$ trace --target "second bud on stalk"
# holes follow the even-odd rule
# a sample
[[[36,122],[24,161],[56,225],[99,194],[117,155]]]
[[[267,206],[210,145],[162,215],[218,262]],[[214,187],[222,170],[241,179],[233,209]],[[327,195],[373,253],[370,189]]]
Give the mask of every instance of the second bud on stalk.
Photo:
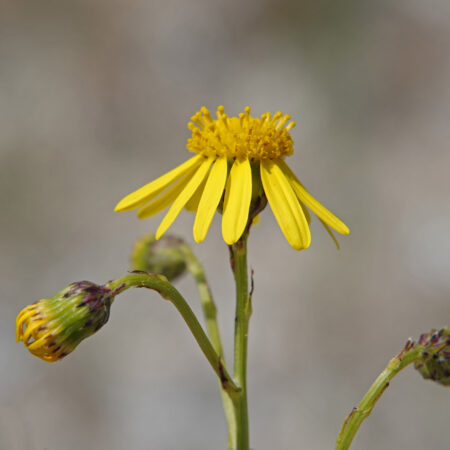
[[[131,259],[132,269],[135,270],[153,273],[162,274],[171,282],[181,276],[186,270],[186,258],[183,249],[187,246],[182,239],[172,235],[166,235],[157,240],[154,235],[146,235],[136,241],[131,254]]]

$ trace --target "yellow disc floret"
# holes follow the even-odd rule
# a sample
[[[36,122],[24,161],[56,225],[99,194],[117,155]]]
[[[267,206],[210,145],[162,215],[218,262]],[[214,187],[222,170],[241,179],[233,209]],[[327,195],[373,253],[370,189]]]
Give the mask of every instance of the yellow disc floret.
[[[217,112],[217,119],[213,119],[208,109],[204,107],[192,117],[188,126],[192,133],[192,137],[188,139],[187,148],[191,151],[209,157],[225,157],[230,160],[235,159],[263,160],[278,159],[293,153],[293,141],[289,132],[295,125],[294,121],[287,124],[291,117],[278,112],[273,115],[269,112],[262,114],[261,118],[255,118],[250,115],[250,107],[246,107],[244,113],[240,113],[238,117],[229,117],[225,114],[223,106],[219,106]]]

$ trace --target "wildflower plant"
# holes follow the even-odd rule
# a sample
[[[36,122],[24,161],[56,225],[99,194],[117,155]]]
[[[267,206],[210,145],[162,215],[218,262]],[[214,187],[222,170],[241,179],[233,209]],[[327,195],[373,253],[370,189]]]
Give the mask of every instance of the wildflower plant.
[[[285,162],[285,158],[293,154],[294,146],[291,130],[295,125],[289,115],[265,113],[260,117],[252,117],[248,106],[238,117],[228,117],[223,106],[218,106],[215,120],[204,106],[193,116],[188,126],[192,133],[187,143],[187,149],[195,155],[177,167],[126,196],[115,207],[118,212],[137,209],[138,218],[145,219],[167,210],[155,234],[147,235],[137,241],[131,253],[132,272],[101,285],[86,281],[73,283],[52,297],[40,300],[24,308],[16,319],[16,337],[35,355],[48,362],[58,361],[73,351],[81,341],[97,332],[107,321],[115,297],[131,287],[149,288],[174,305],[186,324],[217,377],[228,427],[228,450],[249,450],[249,436],[247,394],[247,345],[252,305],[253,288],[247,268],[247,242],[251,228],[268,204],[288,242],[294,250],[308,249],[311,242],[311,210],[339,248],[334,232],[349,235],[348,226],[313,197]],[[180,238],[165,234],[183,208],[195,213],[193,237],[200,244],[207,235],[216,212],[222,215],[222,237],[229,248],[231,267],[235,282],[236,304],[234,337],[233,370],[229,370],[223,350],[217,319],[217,309],[202,266],[189,246]],[[402,352],[391,361],[344,423],[336,443],[336,450],[347,450],[360,426],[393,377],[412,362],[423,376],[445,385],[450,384],[450,331],[442,329],[421,336],[417,343],[410,339]],[[190,274],[196,281],[205,323],[205,330],[188,303],[171,283],[185,273]]]

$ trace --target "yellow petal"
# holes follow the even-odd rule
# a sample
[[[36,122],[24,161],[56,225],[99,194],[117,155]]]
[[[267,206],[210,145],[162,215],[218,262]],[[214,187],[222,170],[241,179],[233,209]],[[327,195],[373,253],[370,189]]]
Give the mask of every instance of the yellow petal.
[[[31,338],[35,339],[36,333],[36,332],[39,328],[41,325],[41,323],[30,323],[32,324],[27,324],[27,326],[22,339],[25,345],[29,346],[28,345]]]
[[[140,219],[144,219],[152,216],[158,213],[172,204],[178,196],[183,190],[189,182],[193,174],[199,169],[195,167],[190,170],[173,186],[166,192],[155,200],[138,211],[137,215]]]
[[[311,216],[309,212],[305,206],[300,201],[300,204],[301,206],[306,219],[309,225],[311,224]]]
[[[171,225],[198,187],[202,182],[207,174],[210,167],[213,161],[213,158],[206,159],[202,158],[202,162],[200,166],[192,176],[191,176],[189,181],[182,191],[181,191],[164,218],[156,231],[155,238],[159,239]]]
[[[18,314],[18,315],[16,319],[16,341],[19,342],[19,340],[23,340],[23,330],[24,326],[35,312],[35,308],[31,308],[33,307],[29,306],[25,308]]]
[[[48,339],[47,336],[49,335],[43,335],[45,336],[39,338],[33,342],[29,345],[28,346],[28,350],[33,353],[41,351],[41,353],[43,352],[46,341]]]
[[[282,170],[289,180],[294,190],[300,201],[313,211],[319,218],[329,226],[338,232],[345,235],[350,233],[349,228],[337,217],[316,200],[304,187],[289,167],[283,160],[279,164]]]
[[[201,164],[203,158],[201,155],[197,155],[165,174],[142,187],[126,196],[116,205],[115,210],[119,212],[137,208],[142,206],[160,193],[171,184],[183,175],[190,169]]]
[[[338,250],[340,250],[340,245],[332,230],[330,228],[323,220],[319,219],[322,224],[327,232],[330,236],[334,242]]]
[[[241,236],[247,224],[252,191],[252,176],[250,163],[248,159],[242,161],[236,160],[231,168],[226,187],[222,224],[222,234],[224,239],[227,244],[231,245],[236,242]]]
[[[195,241],[198,243],[202,242],[206,236],[223,193],[227,176],[227,158],[221,158],[216,161],[211,170],[209,175],[202,195],[199,204],[194,224],[193,233]]]
[[[309,247],[311,240],[311,236],[308,224],[299,201],[296,196],[290,184],[278,164],[278,161],[265,160],[261,162],[261,178],[264,190],[272,210],[284,235],[290,244],[294,249],[299,250]]]
[[[205,178],[196,190],[192,197],[189,200],[186,204],[185,207],[189,212],[196,212],[198,208],[200,200],[202,196],[206,183],[207,177],[205,177]]]

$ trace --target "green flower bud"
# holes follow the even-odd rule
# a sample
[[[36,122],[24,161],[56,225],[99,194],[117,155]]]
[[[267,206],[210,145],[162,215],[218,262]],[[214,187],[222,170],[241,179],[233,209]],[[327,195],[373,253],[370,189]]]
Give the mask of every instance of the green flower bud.
[[[430,379],[446,386],[450,384],[450,329],[444,329],[437,330],[433,330],[429,333],[421,335],[417,345],[423,348],[420,355],[421,359],[415,362],[415,367],[425,379]]]
[[[139,239],[135,244],[131,254],[131,262],[133,270],[162,274],[170,281],[174,280],[186,271],[186,258],[182,248],[186,245],[180,238],[170,235],[166,235],[157,240],[155,239],[154,235],[146,235]]]
[[[16,318],[16,333],[17,341],[22,341],[31,353],[48,362],[54,362],[61,359],[74,350],[82,340],[92,335],[97,331],[108,321],[111,305],[116,293],[107,288],[88,281],[82,281],[71,284],[52,297],[40,300],[24,308]]]

